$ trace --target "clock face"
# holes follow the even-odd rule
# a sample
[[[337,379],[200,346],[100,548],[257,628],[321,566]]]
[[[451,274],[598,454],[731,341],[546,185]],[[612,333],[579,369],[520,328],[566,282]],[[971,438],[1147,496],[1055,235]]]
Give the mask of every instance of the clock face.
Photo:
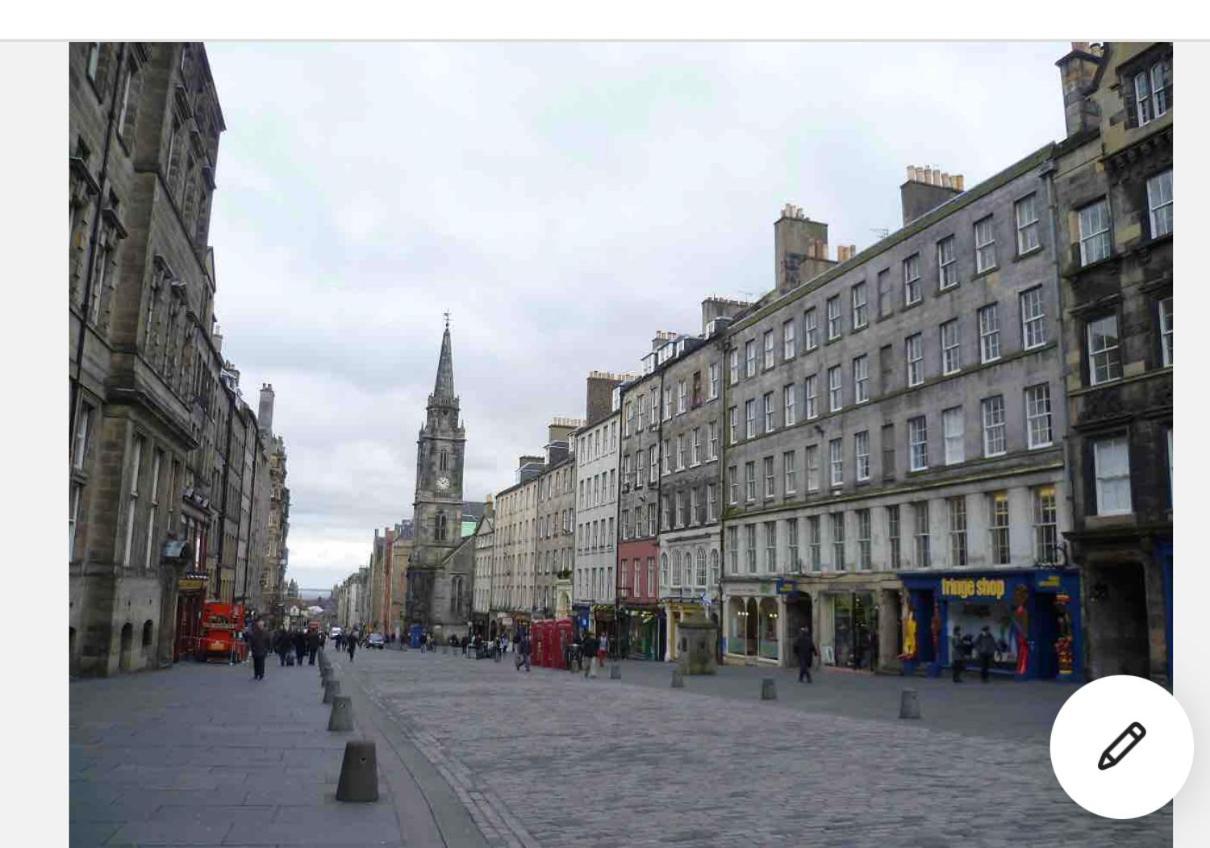
[[[449,477],[442,476],[437,478],[436,483],[437,487],[441,490],[445,490],[449,488],[450,484]]]

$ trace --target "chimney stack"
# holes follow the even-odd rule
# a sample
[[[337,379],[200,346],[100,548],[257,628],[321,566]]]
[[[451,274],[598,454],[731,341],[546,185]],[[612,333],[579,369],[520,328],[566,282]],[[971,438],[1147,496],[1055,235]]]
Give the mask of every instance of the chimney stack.
[[[776,290],[780,294],[793,289],[828,270],[834,263],[828,259],[828,236],[826,223],[812,221],[803,214],[803,208],[787,203],[782,209],[781,216],[775,223],[775,274]]]
[[[1100,110],[1096,103],[1087,97],[1103,58],[1103,47],[1087,42],[1071,42],[1072,50],[1055,64],[1060,70],[1067,138],[1096,127],[1100,120]]]
[[[258,416],[260,428],[270,435],[272,435],[272,426],[275,395],[271,383],[264,383],[260,391]]]
[[[904,226],[921,217],[964,191],[964,179],[962,175],[951,175],[936,168],[913,166],[908,165],[907,170],[907,180],[901,187],[901,201]]]

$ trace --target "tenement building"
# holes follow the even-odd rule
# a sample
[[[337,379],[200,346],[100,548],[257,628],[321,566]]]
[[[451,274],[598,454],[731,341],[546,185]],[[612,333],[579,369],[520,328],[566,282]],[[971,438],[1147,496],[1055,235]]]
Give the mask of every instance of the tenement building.
[[[576,459],[576,544],[573,586],[573,608],[579,628],[590,628],[594,633],[614,635],[614,570],[616,562],[616,546],[618,447],[620,416],[615,402],[617,385],[632,377],[594,371],[587,377],[586,424],[572,435]]]
[[[1062,568],[1057,541],[1070,524],[1061,440],[1065,425],[1054,236],[1047,224],[1050,145],[964,192],[961,178],[911,167],[901,189],[904,227],[859,254],[842,246],[836,263],[818,262],[804,273],[782,276],[784,245],[808,244],[808,260],[826,256],[827,228],[790,207],[776,224],[778,288],[727,328],[728,361],[720,404],[726,411],[723,539],[726,657],[747,661],[792,664],[792,641],[800,626],[811,626],[825,663],[858,669],[899,668],[900,659],[934,666],[949,661],[946,635],[956,626],[975,634],[985,624],[1003,645],[996,664],[1005,671],[1047,677],[1078,672],[1079,581],[1075,570]]]
[[[1071,557],[1083,574],[1083,606],[1090,676],[1136,673],[1172,685],[1173,221],[1173,73],[1171,43],[1076,43],[1060,63],[1068,138],[1059,145],[1054,181],[1066,354],[1065,378],[1070,426],[1067,433],[1072,483],[1073,523],[1067,535]]]
[[[543,457],[523,456],[519,459],[516,484],[497,493],[495,500],[496,510],[493,557],[491,607],[492,617],[489,623],[489,636],[501,632],[512,632],[531,623],[536,604],[535,585],[535,541],[538,510],[537,492],[538,478],[544,466]]]
[[[569,435],[584,424],[583,420],[557,417],[549,424],[545,466],[537,481],[537,525],[535,539],[535,614],[543,618],[565,618],[571,616],[571,579],[574,561],[575,491],[576,472],[574,455],[569,448]]]

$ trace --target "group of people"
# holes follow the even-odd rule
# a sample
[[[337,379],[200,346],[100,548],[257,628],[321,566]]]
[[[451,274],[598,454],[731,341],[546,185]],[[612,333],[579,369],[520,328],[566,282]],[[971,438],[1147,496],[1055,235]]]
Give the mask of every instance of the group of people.
[[[301,668],[304,656],[309,656],[309,664],[314,666],[317,653],[325,641],[325,635],[317,630],[309,629],[305,631],[300,629],[289,631],[284,627],[280,627],[271,637],[263,619],[258,619],[243,636],[248,644],[254,667],[254,680],[263,680],[265,673],[265,661],[270,651],[277,652],[282,666],[297,664]]]
[[[955,625],[950,639],[952,678],[954,683],[961,683],[967,659],[973,655],[978,659],[980,670],[980,679],[984,684],[989,681],[991,663],[998,648],[998,644],[988,625],[983,626],[979,635],[973,641],[969,634],[963,636],[960,626]]]

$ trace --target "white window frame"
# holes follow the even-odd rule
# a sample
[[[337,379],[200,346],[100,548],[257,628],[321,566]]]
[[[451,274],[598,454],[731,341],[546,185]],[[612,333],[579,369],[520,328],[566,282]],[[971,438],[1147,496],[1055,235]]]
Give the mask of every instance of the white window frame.
[[[843,335],[842,314],[839,299],[839,294],[827,299],[826,304],[826,322],[827,340],[832,341],[838,339]]]
[[[1129,442],[1126,433],[1093,440],[1093,454],[1097,515],[1120,515],[1133,513],[1129,453]],[[1124,490],[1115,491],[1114,505],[1109,503],[1107,484],[1114,484],[1116,488],[1124,485]]]
[[[928,466],[927,420],[924,415],[908,419],[908,446],[909,470],[914,471],[926,470]]]
[[[678,381],[677,390],[677,414],[684,414],[687,410],[687,382],[683,379]]]
[[[869,430],[859,432],[854,434],[855,471],[857,481],[861,482],[870,480],[870,449]]]
[[[1053,427],[1051,401],[1048,383],[1043,383],[1025,388],[1026,426],[1028,445],[1030,449],[1049,447],[1053,444]]]
[[[1146,187],[1147,191],[1151,239],[1158,238],[1172,233],[1174,221],[1173,214],[1173,199],[1172,168],[1153,176],[1147,180]]]
[[[715,421],[708,422],[707,452],[707,461],[718,460],[718,423]]]
[[[907,337],[905,342],[907,371],[907,387],[912,387],[920,385],[924,382],[923,355],[923,337],[920,332]]]
[[[812,307],[804,311],[804,351],[808,351],[815,350],[819,344],[818,319],[817,311],[816,307]]]
[[[1163,367],[1171,367],[1174,362],[1173,299],[1173,295],[1160,299],[1157,306],[1158,310],[1161,347],[1161,359]]]
[[[1089,377],[1091,385],[1099,385],[1122,379],[1121,342],[1117,313],[1111,313],[1086,323],[1086,337]],[[1097,336],[1095,328],[1111,322],[1113,329],[1113,344],[1093,344]],[[1099,338],[1106,339],[1111,337],[1102,333]]]
[[[750,378],[754,376],[757,370],[756,363],[756,343],[754,339],[750,339],[745,342],[745,376]]]
[[[793,495],[797,493],[797,463],[796,458],[797,454],[795,450],[783,452],[783,464],[784,494],[788,496]]]
[[[763,396],[763,418],[764,430],[765,434],[774,432],[776,428],[775,413],[774,392],[766,392]]]
[[[763,458],[764,494],[765,499],[770,499],[776,497],[776,471],[774,457],[768,456]]]
[[[869,364],[868,355],[864,354],[853,359],[854,404],[866,403],[869,399]]]
[[[842,486],[844,481],[843,468],[843,439],[834,439],[829,441],[829,482],[831,487],[836,488]]]
[[[1134,76],[1135,107],[1138,126],[1143,126],[1168,112],[1167,92],[1171,84],[1169,59],[1162,59]]]
[[[772,329],[765,331],[763,335],[763,370],[769,370],[776,364],[775,357],[774,334]]]
[[[841,367],[840,365],[829,367],[828,372],[829,410],[834,413],[843,409],[843,376]]]
[[[745,402],[745,434],[747,439],[751,439],[755,437],[756,433],[756,403],[755,399],[750,399]]]
[[[941,239],[937,242],[938,270],[938,285],[940,290],[947,290],[959,284],[957,269],[956,244],[956,236],[951,235]]]
[[[1078,209],[1079,243],[1081,265],[1085,266],[1105,259],[1112,255],[1112,249],[1110,223],[1111,217],[1108,197],[1103,197]]]
[[[1014,218],[1016,226],[1018,255],[1024,255],[1033,251],[1040,246],[1039,232],[1039,220],[1037,212],[1037,195],[1034,191],[1014,203]]]
[[[920,283],[920,262],[919,253],[914,253],[902,261],[905,306],[909,306],[922,301],[922,293]]]
[[[730,385],[734,385],[738,383],[739,377],[739,352],[737,348],[730,351],[729,360],[729,379]]]
[[[1043,286],[1037,286],[1020,293],[1019,298],[1019,303],[1022,325],[1022,341],[1023,349],[1028,350],[1036,348],[1046,344],[1047,338],[1045,319],[1045,305],[1043,299]]]
[[[846,553],[845,546],[846,542],[845,533],[844,511],[829,513],[830,519],[830,528],[832,537],[833,555],[834,561],[832,570],[840,572],[847,570],[845,561]]]
[[[756,501],[756,490],[755,461],[749,461],[745,463],[745,501],[749,503]]]
[[[796,422],[796,384],[792,383],[783,387],[783,410],[784,426],[787,427],[793,426]]]
[[[732,506],[738,504],[740,482],[738,470],[738,466],[732,466],[728,467],[728,482],[729,484],[728,491],[729,502]]]
[[[959,320],[955,318],[940,325],[939,337],[941,349],[941,366],[943,375],[948,375],[956,373],[961,370],[961,361],[959,327]]]
[[[981,400],[981,415],[983,431],[983,451],[985,457],[1003,456],[1007,451],[1007,439],[1005,405],[1003,395],[996,395]]]
[[[996,243],[994,229],[994,216],[988,215],[973,224],[974,233],[976,273],[982,273],[990,271],[997,267],[996,256]]]
[[[852,329],[857,330],[866,327],[868,323],[868,305],[866,293],[866,285],[863,281],[851,287],[851,295]]]
[[[783,359],[788,360],[793,359],[796,355],[796,322],[793,318],[783,323]]]
[[[808,375],[804,381],[804,412],[806,420],[812,420],[818,417],[817,388],[817,375]]]
[[[711,362],[708,367],[709,393],[708,400],[712,400],[719,397],[720,385],[720,366],[718,362]]]
[[[950,465],[960,464],[965,461],[964,410],[959,406],[942,410],[944,453],[944,465]]]
[[[820,490],[819,445],[810,445],[804,448],[804,465],[806,476],[806,487],[808,492]]]
[[[977,310],[980,341],[980,362],[984,364],[998,360],[1001,356],[1000,331],[1000,326],[998,314],[998,303],[990,303]]]

